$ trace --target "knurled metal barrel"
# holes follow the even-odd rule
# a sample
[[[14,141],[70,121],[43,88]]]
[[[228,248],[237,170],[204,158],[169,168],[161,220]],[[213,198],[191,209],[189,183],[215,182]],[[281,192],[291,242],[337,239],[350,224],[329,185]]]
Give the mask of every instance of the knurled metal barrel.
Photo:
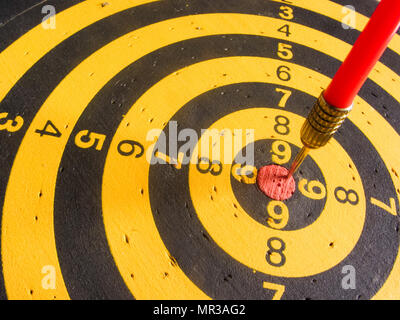
[[[352,109],[353,105],[345,109],[340,109],[330,105],[325,100],[322,93],[307,118],[301,130],[301,139],[303,144],[310,149],[316,149],[326,145],[329,140],[333,136],[343,123]]]

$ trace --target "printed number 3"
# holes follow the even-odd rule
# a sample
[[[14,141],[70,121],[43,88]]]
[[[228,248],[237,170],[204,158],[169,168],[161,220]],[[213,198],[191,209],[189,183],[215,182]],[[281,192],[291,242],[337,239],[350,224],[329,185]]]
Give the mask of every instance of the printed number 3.
[[[279,16],[284,19],[291,20],[294,18],[293,11],[293,9],[287,6],[281,6]]]
[[[24,121],[22,117],[18,116],[16,116],[14,120],[7,120],[4,124],[0,124],[0,131],[2,130],[6,130],[9,132],[15,132],[19,130],[20,130],[23,125]],[[7,119],[8,115],[8,113],[0,113],[0,120],[5,119]]]

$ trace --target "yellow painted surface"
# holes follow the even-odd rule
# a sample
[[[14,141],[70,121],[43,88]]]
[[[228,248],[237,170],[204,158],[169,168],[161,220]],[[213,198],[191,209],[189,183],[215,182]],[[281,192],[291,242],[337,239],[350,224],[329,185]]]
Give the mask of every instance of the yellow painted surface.
[[[93,97],[113,76],[133,62],[153,51],[179,41],[215,34],[251,34],[281,39],[282,33],[276,32],[283,20],[242,14],[208,14],[173,19],[154,24],[130,33],[112,42],[85,60],[64,79],[48,98],[31,124],[22,142],[13,166],[5,198],[1,235],[3,270],[8,298],[14,299],[69,299],[58,262],[53,225],[54,189],[59,166],[65,146],[77,120]],[[157,231],[150,208],[148,196],[148,165],[144,157],[135,160],[119,156],[116,147],[120,140],[134,139],[149,147],[152,142],[145,141],[148,130],[162,127],[180,107],[193,98],[211,89],[232,83],[253,81],[287,85],[316,97],[329,82],[328,78],[316,72],[286,61],[258,58],[236,57],[212,60],[187,67],[163,79],[138,100],[123,120],[111,144],[104,172],[103,199],[104,222],[111,252],[128,288],[138,299],[208,299],[206,295],[192,283],[171,259]],[[321,218],[307,229],[290,232],[268,229],[252,221],[240,207],[238,222],[226,215],[210,216],[206,212],[215,206],[225,208],[234,200],[226,174],[217,178],[198,176],[194,170],[190,170],[191,193],[200,219],[215,241],[235,259],[259,271],[276,275],[297,277],[322,272],[340,262],[355,245],[363,225],[366,199],[362,198],[356,208],[338,208],[338,203],[332,203],[333,189],[338,182],[334,174],[335,168],[327,165],[331,153],[340,154],[339,168],[356,166],[339,145],[333,141],[326,148],[313,154],[327,181],[327,203]],[[0,71],[7,76],[0,79],[0,101],[26,71],[52,48],[81,29],[107,16],[130,7],[152,1],[107,1],[111,4],[102,8],[97,1],[88,0],[57,15],[57,30],[44,30],[39,26],[33,29],[0,54]],[[400,181],[394,171],[400,172],[400,138],[380,114],[358,97],[350,119],[372,143],[384,161],[391,175],[395,189],[400,190]],[[302,44],[343,61],[350,49],[349,45],[331,36],[289,21],[292,34],[286,41]],[[262,263],[260,249],[251,243],[265,243],[265,238],[278,235],[291,247],[295,246],[310,259],[308,264],[302,266],[298,252],[286,251],[289,263],[279,270]],[[230,116],[215,125],[246,127],[245,120],[257,129],[257,139],[263,138],[264,131],[258,132],[267,123],[253,120],[262,113],[281,113],[291,119],[294,127],[299,129],[302,119],[297,115],[282,111],[261,109],[243,111],[244,117]],[[400,102],[399,76],[380,62],[369,77]],[[292,0],[295,5],[341,20],[341,6],[326,1]],[[400,299],[400,258],[398,257],[389,278],[375,298]],[[55,266],[57,283],[56,290],[47,290],[42,287],[43,266]],[[59,139],[34,134],[35,129],[43,128],[49,118],[63,134]],[[213,203],[200,201],[209,190],[192,187],[200,183],[211,187],[217,184],[222,196],[218,196]],[[355,183],[349,173],[342,177],[341,185],[357,190],[359,195],[364,195],[357,171],[352,171],[356,178]],[[284,82],[276,78],[276,67],[282,64],[290,66],[293,81]],[[396,35],[389,47],[400,53],[399,37]],[[301,145],[293,129],[292,134],[284,139],[294,144]],[[335,228],[328,226],[334,222],[341,226],[343,235],[339,237]],[[359,31],[367,20],[357,13]],[[235,239],[243,239],[242,246],[234,246]],[[233,234],[221,230],[221,225],[226,225]],[[335,241],[335,249],[327,246],[328,241]],[[134,241],[127,245],[124,234]],[[355,210],[350,218],[345,214],[348,210]],[[144,106],[147,112],[139,112]],[[388,199],[378,199],[388,203]]]
[[[132,250],[129,260],[122,254],[122,243],[116,236],[121,233],[121,225],[125,223],[133,226],[136,215],[129,217],[116,215],[117,208],[137,206],[143,216],[151,216],[147,191],[141,196],[140,189],[147,190],[149,165],[144,158],[134,160],[122,159],[116,150],[117,142],[129,138],[143,142],[145,149],[151,146],[152,142],[146,142],[146,132],[153,128],[160,128],[181,107],[193,98],[217,85],[217,87],[240,82],[268,82],[282,85],[283,83],[274,76],[266,77],[264,73],[274,69],[278,62],[270,59],[239,57],[214,60],[197,64],[178,71],[178,76],[173,74],[158,83],[139,99],[124,118],[115,136],[110,148],[104,172],[103,193],[103,204],[105,224],[109,242],[114,254],[114,258],[121,271],[132,266],[131,260],[137,253]],[[288,235],[287,239],[309,258],[314,253],[314,258],[319,262],[311,272],[321,272],[328,267],[340,262],[346,252],[340,252],[339,248],[347,252],[354,246],[363,225],[365,210],[365,199],[360,198],[360,203],[356,212],[349,207],[335,208],[341,212],[324,212],[326,216],[308,231],[309,227],[297,235],[307,241],[308,233],[314,232],[313,228],[320,228],[311,245],[316,245],[314,252],[309,247],[303,248]],[[249,225],[240,225],[240,229],[230,228],[231,232],[235,231],[231,239],[221,226],[226,224],[229,219],[221,221],[214,215],[212,219],[202,212],[198,213],[201,218],[207,219],[205,226],[220,246],[225,247],[227,252],[241,261],[247,259],[247,264],[265,271],[267,266],[260,267],[260,252],[255,249],[254,242],[246,242],[247,246],[241,248],[240,252],[231,252],[234,247],[231,241],[252,237],[252,233],[265,236],[255,239],[264,243],[268,233],[264,229],[258,233],[254,230],[262,229],[248,220]],[[392,137],[390,143],[385,144],[373,134],[374,129],[365,126],[363,117],[353,117],[352,121],[358,126],[364,129],[364,133],[387,163],[399,164],[397,159],[389,152],[393,145],[400,145],[400,139],[391,127],[385,124],[385,120],[364,101],[358,99],[360,112],[368,112],[372,119],[380,119],[373,124],[379,126],[380,132],[385,131],[385,135]],[[318,96],[320,92],[319,83],[327,84],[330,79],[310,70],[306,71],[304,67],[289,64],[298,79],[289,84],[294,88]],[[349,164],[356,168],[351,160],[341,151],[342,156],[337,164],[349,174],[344,176],[345,185],[358,191],[359,196],[363,194],[358,174],[354,170],[350,171],[357,178],[355,183],[347,168]],[[335,169],[327,165],[328,157],[341,148],[332,141],[327,148],[332,148],[328,155],[322,155],[323,150],[316,152],[314,156],[323,164],[322,169],[327,180],[335,183]],[[386,283],[392,299],[397,294],[399,287],[397,271],[393,273]],[[191,183],[192,200],[196,203],[196,199],[207,199],[204,195],[198,195],[202,188],[195,189],[194,185],[204,185],[206,177]],[[231,205],[232,197],[223,198],[231,191],[227,192],[228,185],[222,183],[216,187],[222,194],[222,202],[228,202],[227,206]],[[319,261],[317,253],[319,239],[323,239],[321,246],[328,246],[325,251],[329,261]],[[300,264],[284,271],[290,276],[303,275],[307,272]],[[188,87],[184,91],[176,89],[180,83],[192,83],[196,77],[197,85]],[[328,226],[335,218],[339,220],[334,223],[340,225],[342,236],[337,229]],[[221,208],[211,207],[207,211],[221,213]],[[350,218],[339,213],[350,212],[356,215]],[[118,194],[113,193],[118,184],[123,186]],[[337,241],[334,249],[329,248],[329,241]],[[268,273],[283,275],[276,270],[268,269]],[[146,106],[146,114],[140,113],[140,106]],[[215,178],[206,190],[209,191],[216,183]],[[130,183],[133,178],[142,183],[136,184]],[[126,127],[126,123],[135,123],[135,126]],[[398,179],[393,182],[398,189],[399,183]],[[145,120],[153,117],[154,121],[150,123]],[[240,236],[241,230],[247,230],[244,235]],[[120,222],[108,223],[118,218]],[[268,234],[278,234],[270,229]],[[296,119],[296,115],[290,115],[290,119]],[[328,192],[332,198],[332,188]],[[243,210],[238,219],[243,218]],[[299,145],[299,141],[294,140],[295,144]],[[307,75],[312,75],[312,81]],[[108,210],[111,205],[114,210]],[[162,103],[163,109],[158,108]],[[352,222],[345,219],[354,219]],[[321,224],[326,227],[321,229]],[[227,238],[231,243],[226,243]],[[223,77],[223,73],[229,76]],[[297,126],[301,123],[297,120]],[[140,293],[139,289],[135,292]]]
[[[41,58],[56,46],[76,33],[88,26],[115,13],[143,4],[157,1],[155,0],[109,0],[107,6],[101,6],[101,1],[93,0],[86,0],[56,15],[57,26],[56,29],[43,29],[42,25],[40,24],[13,43],[0,54],[0,67],[3,75],[0,80],[0,102],[20,78]]]
[[[302,229],[291,231],[274,230],[261,224],[250,217],[240,205],[234,196],[230,181],[230,171],[225,168],[219,176],[200,173],[192,163],[190,168],[189,183],[191,198],[195,209],[200,220],[206,229],[219,246],[231,256],[250,268],[270,275],[285,277],[302,277],[314,275],[330,269],[340,262],[349,254],[356,244],[364,226],[365,214],[365,199],[361,179],[356,171],[356,166],[348,155],[334,139],[323,149],[317,150],[309,154],[319,166],[326,182],[328,196],[325,206],[319,218],[311,225]],[[255,130],[255,140],[269,139],[274,136],[278,139],[283,139],[301,148],[302,146],[298,133],[305,119],[290,112],[270,109],[267,100],[264,108],[252,109],[235,112],[217,121],[210,129],[224,129],[245,128],[249,126]],[[265,240],[274,237],[278,237],[286,243],[285,255],[286,263],[280,267],[272,266],[265,261]],[[334,190],[339,186],[354,190],[360,195],[360,200],[357,206],[339,203],[334,196]],[[285,116],[290,120],[290,134],[283,136],[274,132],[275,118],[277,114]],[[292,83],[292,87],[300,87],[304,77],[296,76],[297,84]],[[279,66],[279,61],[269,62],[268,68]],[[332,164],[332,153],[341,161]],[[332,242],[336,244],[334,250],[328,245]],[[213,192],[214,186],[219,192]],[[233,203],[238,207],[234,211]],[[350,164],[355,170],[349,169]],[[289,213],[295,215],[296,211]]]

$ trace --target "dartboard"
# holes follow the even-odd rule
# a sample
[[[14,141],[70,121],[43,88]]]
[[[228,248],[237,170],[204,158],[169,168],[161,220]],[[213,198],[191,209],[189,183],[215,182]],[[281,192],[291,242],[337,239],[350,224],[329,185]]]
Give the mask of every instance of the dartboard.
[[[311,152],[295,175],[295,191],[290,199],[283,201],[270,199],[257,187],[256,178],[261,167],[274,164],[288,168],[301,148],[300,129],[317,98],[327,86],[366,24],[376,5],[377,1],[277,0],[61,0],[57,1],[26,1],[26,7],[3,19],[0,29],[0,206],[1,246],[0,297],[4,299],[253,299],[400,299],[399,217],[400,175],[400,36],[396,35],[355,100],[353,111],[334,137],[325,147]],[[209,144],[208,157],[199,152],[206,138],[220,138]],[[222,151],[229,161],[214,158],[213,149]],[[220,146],[233,139],[232,148]]]

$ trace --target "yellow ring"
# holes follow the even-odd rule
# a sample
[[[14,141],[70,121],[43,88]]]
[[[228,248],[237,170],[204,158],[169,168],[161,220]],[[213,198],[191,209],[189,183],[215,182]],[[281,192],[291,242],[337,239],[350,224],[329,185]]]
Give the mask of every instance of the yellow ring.
[[[274,69],[282,62],[264,58],[235,57],[216,59],[196,64],[183,69],[159,82],[146,92],[132,107],[121,123],[111,144],[103,176],[103,212],[107,235],[112,252],[124,252],[124,255],[114,254],[115,261],[121,271],[132,267],[132,259],[139,254],[130,248],[123,248],[123,243],[119,240],[117,235],[121,233],[120,226],[126,224],[128,229],[135,221],[125,215],[117,215],[119,208],[137,208],[137,215],[141,217],[149,217],[153,214],[150,207],[147,189],[149,164],[144,158],[136,160],[120,158],[116,148],[119,141],[127,139],[134,139],[143,143],[146,150],[152,146],[153,141],[146,142],[146,134],[150,129],[162,128],[164,123],[171,119],[174,113],[193,98],[210,89],[219,86],[242,82],[269,82],[282,86],[283,82],[273,75],[266,79],[264,71]],[[328,84],[329,78],[300,66],[288,63],[295,76],[289,85],[297,90],[310,93],[316,97],[320,94],[319,84]],[[400,145],[400,138],[395,134],[392,128],[386,125],[379,128],[380,132],[384,131],[392,136],[391,145]],[[366,103],[362,102],[359,106],[360,112],[367,111],[380,121],[382,117]],[[363,117],[352,119],[355,124],[362,127],[365,121]],[[373,134],[363,131],[380,152],[380,146],[376,146]],[[194,83],[198,85],[187,87],[183,90],[178,90],[181,83]],[[383,159],[397,161],[394,155],[384,154]],[[396,274],[390,282],[392,286],[397,286]],[[146,115],[140,112],[141,106],[146,106]],[[141,288],[134,288],[135,294],[140,294]],[[126,127],[126,123],[135,123],[135,126]],[[147,118],[154,118],[154,122],[148,123]],[[117,194],[112,191],[117,189],[121,191]],[[312,80],[308,79],[307,74],[312,75]],[[165,96],[166,91],[174,94]],[[144,188],[143,196],[139,191]],[[147,228],[141,231],[148,233]],[[260,239],[264,244],[266,239]],[[227,77],[221,77],[224,73]],[[150,227],[154,228],[153,222]],[[400,263],[397,258],[396,264]],[[130,217],[136,216],[132,213]],[[162,105],[162,110],[158,107]]]
[[[158,46],[146,38],[135,40],[138,45],[134,53],[119,49],[127,47],[129,43],[128,36],[123,37],[108,45],[83,62],[55,90],[38,113],[28,130],[17,156],[10,178],[4,207],[3,224],[2,237],[2,256],[7,293],[10,298],[30,297],[27,289],[35,286],[35,292],[39,292],[38,297],[49,298],[52,293],[41,290],[40,281],[43,275],[39,272],[44,265],[51,264],[57,267],[58,290],[57,297],[64,298],[68,297],[57,262],[52,225],[52,214],[55,178],[61,156],[72,127],[87,104],[98,90],[114,75],[134,60],[153,50],[174,42],[205,35],[231,33],[236,32],[246,34],[255,32],[253,25],[257,25],[266,31],[254,33],[278,38],[279,34],[273,32],[270,23],[281,20],[237,14],[216,14],[173,19],[140,29],[133,34],[144,36],[151,35],[150,31],[158,34],[172,25],[178,30],[187,29],[190,22],[204,27],[200,32],[191,30],[165,36]],[[357,119],[351,117],[360,128],[369,129],[366,118],[372,118],[375,125],[381,129],[381,136],[385,136],[393,141],[395,132],[376,111],[362,103],[358,108],[365,113]],[[55,142],[36,141],[34,130],[43,126],[43,122],[50,117],[62,128],[69,124],[68,129],[62,130],[63,137]],[[309,31],[318,38],[323,39],[327,37],[332,41],[329,45],[323,41],[308,46],[318,50],[335,47],[335,52],[329,51],[334,56],[341,52],[338,58],[342,58],[349,46],[338,40],[295,24],[299,30]],[[399,162],[388,146],[382,146],[384,159],[388,167],[400,167]],[[382,75],[372,74],[373,78],[380,83],[397,98],[399,98],[397,91],[389,89],[395,85],[391,83]],[[67,92],[75,92],[76,87],[88,89],[83,94],[67,105],[64,98]],[[32,158],[33,152],[29,144],[42,151],[47,157]],[[106,63],[113,54],[114,50],[118,50],[120,60],[111,65]],[[303,38],[300,31],[289,40],[296,42],[307,42],[308,37]],[[35,211],[41,213],[41,224],[30,223]],[[400,291],[387,282],[384,287],[387,288],[387,294]],[[25,180],[30,187],[25,190],[21,190],[19,182]],[[393,274],[400,275],[400,263],[396,262]],[[48,176],[47,180],[36,183],[32,181],[43,176]],[[397,189],[400,181],[391,173]],[[42,188],[44,196],[40,200],[36,197]],[[4,95],[10,87],[9,83],[1,91]],[[319,90],[313,81],[311,88],[314,92]],[[365,133],[371,141],[375,140],[372,134]],[[98,65],[104,65],[108,67],[98,71]],[[398,81],[397,75],[390,71],[390,75]],[[233,20],[239,22],[233,25],[228,22]],[[327,80],[323,78],[321,85],[326,84]],[[18,250],[13,243],[19,243]],[[15,211],[20,215],[15,219]],[[315,80],[321,77],[315,74]],[[219,78],[214,78],[215,82],[219,82]],[[376,140],[375,147],[380,143]],[[91,76],[94,69],[95,75]],[[2,58],[6,57],[2,52]]]
[[[203,174],[198,171],[195,164],[190,164],[189,175],[189,185],[192,203],[198,216],[204,227],[217,244],[229,255],[241,263],[252,269],[275,276],[288,277],[305,277],[320,273],[330,269],[344,259],[352,250],[358,241],[364,226],[366,210],[364,191],[360,177],[353,162],[344,149],[334,139],[323,149],[317,150],[310,155],[320,167],[325,179],[328,197],[325,206],[318,219],[308,227],[297,230],[285,231],[269,228],[251,218],[240,205],[237,201],[231,187],[230,164],[225,164],[220,175]],[[208,130],[216,129],[220,132],[225,129],[247,128],[248,125],[255,130],[255,141],[275,137],[301,147],[301,143],[298,133],[305,119],[295,114],[282,110],[258,108],[241,110],[226,116],[215,122]],[[286,262],[283,266],[277,267],[267,263],[265,256],[268,249],[266,245],[268,239],[274,237],[281,239],[286,245],[284,252]],[[339,185],[356,191],[359,196],[359,201],[356,206],[339,203],[334,196],[334,191]],[[274,131],[275,119],[276,114],[282,115],[290,120],[290,133],[286,135],[279,135]],[[200,153],[198,149],[205,137],[202,137],[194,150],[194,154]],[[332,154],[335,154],[336,161],[332,164]],[[224,145],[221,144],[221,154],[224,154]],[[349,170],[349,164],[354,168]],[[292,216],[297,212],[290,212]],[[329,245],[334,242],[334,247]]]
[[[76,33],[90,25],[98,21],[121,11],[144,4],[158,1],[160,0],[127,0],[109,1],[109,5],[102,7],[98,0],[86,0],[61,12],[56,14],[57,28],[48,30],[43,29],[41,23],[21,37],[0,53],[0,61],[4,61],[12,67],[5,70],[6,77],[0,77],[0,102],[21,77],[38,61],[46,54],[59,44]]]

